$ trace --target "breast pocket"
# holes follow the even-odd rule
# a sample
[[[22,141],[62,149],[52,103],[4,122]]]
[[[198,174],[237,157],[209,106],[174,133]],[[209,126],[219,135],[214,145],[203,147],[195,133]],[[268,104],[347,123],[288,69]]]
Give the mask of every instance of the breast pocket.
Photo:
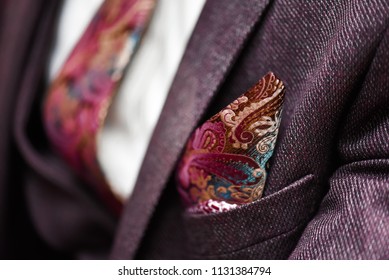
[[[280,191],[249,204],[244,205],[226,212],[211,214],[184,214],[184,223],[189,245],[188,249],[190,257],[196,259],[280,259],[287,258],[295,246],[304,228],[314,213],[318,199],[318,193],[315,187],[314,175],[309,174],[292,183]]]

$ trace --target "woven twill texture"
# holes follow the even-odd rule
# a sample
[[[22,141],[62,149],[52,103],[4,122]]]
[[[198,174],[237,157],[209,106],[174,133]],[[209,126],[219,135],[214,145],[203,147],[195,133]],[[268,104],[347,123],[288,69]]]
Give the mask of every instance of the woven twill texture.
[[[254,0],[208,1],[191,38],[153,136],[133,194],[127,203],[119,223],[107,213],[97,199],[48,148],[36,107],[41,97],[45,58],[48,54],[49,31],[55,18],[56,0],[47,6],[41,1],[34,1],[34,5],[17,0],[6,2],[23,16],[24,25],[9,17],[0,18],[4,26],[0,30],[0,74],[1,119],[0,160],[6,171],[0,169],[0,246],[6,246],[0,257],[42,258],[47,257],[180,259],[185,258],[220,259],[389,259],[389,35],[387,28],[389,21],[389,3],[384,0],[293,1],[285,0]],[[286,90],[282,120],[263,198],[249,205],[223,213],[197,216],[185,214],[178,195],[173,175],[187,140],[195,128],[234,100],[270,70],[284,82]]]
[[[389,8],[382,0],[367,4],[363,1],[337,1],[330,4],[326,1],[274,1],[268,5],[238,55],[221,86],[202,118],[206,119],[233,100],[259,77],[270,70],[277,74],[285,82],[286,90],[284,113],[276,149],[263,199],[242,209],[212,216],[195,217],[184,215],[182,223],[185,230],[184,235],[173,225],[160,218],[161,213],[173,209],[171,197],[161,200],[155,211],[156,217],[152,220],[136,257],[145,258],[191,258],[350,259],[389,258],[388,230],[389,180],[388,170],[389,146],[388,138],[389,115],[388,84],[387,80],[389,52],[387,28]],[[194,36],[191,42],[181,68],[181,73],[196,64],[194,58],[203,51],[211,51],[229,43],[228,38],[209,44]],[[126,248],[122,246],[124,240],[130,243],[134,240],[128,216],[123,218],[113,257],[131,257],[131,245]],[[176,101],[170,108],[186,107],[182,117],[196,119],[200,111],[195,108],[208,100],[201,88],[201,81],[197,93],[190,94],[192,108],[185,102]],[[185,124],[161,122],[153,139],[163,139],[163,131],[182,132]],[[188,78],[179,72],[172,92],[189,90]],[[216,3],[210,3],[203,18],[224,17],[219,12],[222,8]],[[204,19],[197,27],[197,34],[207,34],[211,23]],[[179,246],[172,238],[164,239],[168,232],[175,232],[185,241]],[[147,179],[140,174],[140,184]],[[203,77],[198,73],[190,73],[194,76]],[[145,161],[144,170],[150,167]],[[174,188],[172,184],[164,188]],[[169,130],[169,124],[175,127]]]

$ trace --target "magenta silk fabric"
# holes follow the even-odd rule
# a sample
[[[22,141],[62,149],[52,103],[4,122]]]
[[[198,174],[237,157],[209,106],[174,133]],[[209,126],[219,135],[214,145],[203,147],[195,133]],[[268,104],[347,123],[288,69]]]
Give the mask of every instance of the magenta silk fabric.
[[[187,47],[149,146],[133,193],[126,203],[119,221],[103,204],[101,198],[65,164],[51,148],[42,125],[40,106],[46,86],[46,67],[52,44],[61,0],[13,0],[0,2],[0,166],[0,258],[12,259],[101,258],[134,259],[389,259],[389,32],[389,4],[387,0],[338,0],[334,1],[254,0],[207,1]],[[226,212],[193,215],[185,210],[177,190],[175,175],[193,131],[245,92],[269,71],[277,73],[287,89],[284,99],[280,126],[262,198]]]
[[[261,199],[267,176],[267,163],[273,153],[280,123],[284,92],[284,85],[273,73],[269,73],[244,94],[196,129],[186,146],[186,150],[178,168],[178,189],[190,213],[212,213],[228,211],[235,208],[241,204],[245,204]]]
[[[51,85],[44,103],[44,120],[47,133],[53,145],[74,170],[91,185],[110,209],[117,214],[121,211],[122,203],[111,190],[98,163],[96,155],[96,142],[114,95],[120,83],[125,69],[140,40],[142,34],[149,20],[155,0],[107,0],[98,11],[86,31],[65,63],[62,69]]]

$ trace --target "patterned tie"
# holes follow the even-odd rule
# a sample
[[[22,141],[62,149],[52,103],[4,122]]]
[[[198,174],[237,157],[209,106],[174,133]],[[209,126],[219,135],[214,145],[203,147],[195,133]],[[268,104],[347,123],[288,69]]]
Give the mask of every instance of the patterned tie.
[[[211,213],[228,211],[240,205],[252,202],[261,198],[267,175],[266,164],[273,153],[278,132],[284,95],[284,85],[273,73],[269,73],[244,94],[207,121],[195,131],[187,143],[186,150],[180,163],[177,174],[178,190],[189,212],[197,214]]]
[[[145,31],[155,5],[155,0],[106,0],[101,7],[77,44],[49,89],[44,103],[43,118],[48,136],[53,145],[60,154],[75,171],[80,176],[92,187],[94,188],[99,196],[114,213],[119,214],[123,203],[114,195],[98,163],[96,152],[96,143],[99,133],[103,126],[107,111],[122,79],[123,74]]]

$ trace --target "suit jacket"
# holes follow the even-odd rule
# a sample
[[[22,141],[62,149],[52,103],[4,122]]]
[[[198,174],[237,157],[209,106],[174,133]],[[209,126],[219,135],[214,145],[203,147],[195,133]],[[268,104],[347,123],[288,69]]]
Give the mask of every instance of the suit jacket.
[[[1,257],[6,258],[108,258],[138,258],[265,259],[389,259],[389,36],[388,32],[389,6],[385,0],[365,1],[344,0],[334,1],[248,0],[208,1],[190,40],[151,141],[132,196],[127,202],[119,221],[106,211],[93,192],[88,189],[49,148],[40,120],[40,102],[45,91],[44,73],[59,1],[17,1],[7,1],[1,20],[0,83],[1,102],[0,175],[0,239]],[[271,70],[285,82],[286,92],[282,122],[263,197],[254,203],[223,213],[208,215],[192,215],[185,213],[176,190],[175,169],[189,136],[194,129],[245,91]]]

